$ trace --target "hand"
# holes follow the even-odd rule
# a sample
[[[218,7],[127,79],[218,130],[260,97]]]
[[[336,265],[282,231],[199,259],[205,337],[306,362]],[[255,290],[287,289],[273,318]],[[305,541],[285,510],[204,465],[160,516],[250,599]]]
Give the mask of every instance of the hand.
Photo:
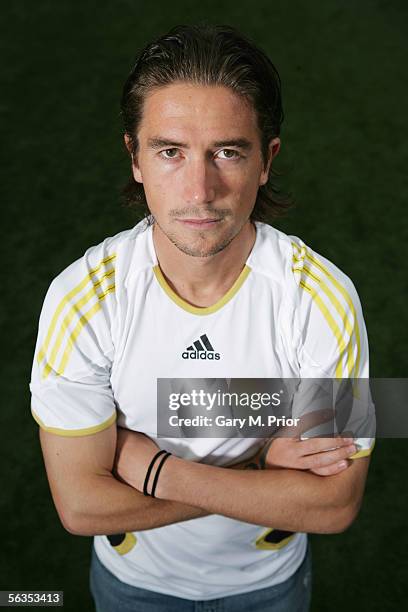
[[[303,433],[322,423],[332,420],[333,416],[332,411],[319,410],[305,415],[301,419],[300,424],[296,427],[284,427],[279,429],[279,437],[274,437],[266,441],[263,447],[249,460],[230,466],[236,469],[245,469],[249,468],[258,469],[286,468],[308,470],[318,475],[325,476],[336,474],[346,469],[350,463],[347,459],[357,451],[353,443],[353,438],[344,433],[342,437],[299,439]]]
[[[134,431],[119,427],[117,427],[117,442],[113,473],[117,478],[142,492],[145,478],[149,466],[155,454],[160,450],[157,444],[148,436],[140,432]],[[152,483],[153,473],[149,479],[149,484],[148,491],[150,492]],[[160,461],[160,457],[155,463],[155,467]]]
[[[268,441],[258,455],[258,460],[261,468],[264,467],[269,469],[278,467],[305,470],[309,470],[318,475],[325,476],[337,474],[346,469],[349,465],[348,458],[357,451],[352,438],[337,438],[312,438],[304,440],[293,438],[275,438]]]
[[[356,452],[356,448],[353,443],[353,438],[344,433],[341,437],[324,438],[320,437],[305,439],[301,439],[302,434],[321,424],[333,420],[333,414],[332,410],[318,410],[302,416],[299,424],[295,427],[283,427],[279,432],[279,437],[275,437],[268,441],[259,454],[259,459],[261,467],[283,467],[295,469],[308,470],[318,475],[325,476],[337,474],[346,469],[349,465],[348,458]]]

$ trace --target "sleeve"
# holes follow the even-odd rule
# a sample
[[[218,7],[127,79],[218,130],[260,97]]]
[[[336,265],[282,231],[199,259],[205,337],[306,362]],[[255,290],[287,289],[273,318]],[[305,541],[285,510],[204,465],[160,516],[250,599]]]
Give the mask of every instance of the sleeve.
[[[79,436],[92,434],[107,428],[116,420],[116,409],[110,382],[110,371],[113,358],[112,325],[116,311],[115,290],[115,254],[104,252],[103,244],[91,249],[54,279],[49,288],[42,307],[30,383],[32,415],[41,428],[56,434],[67,436]]]
[[[336,406],[345,404],[347,379],[352,379],[351,394],[352,402],[348,401],[349,412],[348,416],[340,431],[352,430],[355,434],[355,441],[358,451],[352,458],[357,458],[370,454],[374,446],[375,424],[375,412],[369,388],[369,354],[367,333],[358,294],[352,282],[346,275],[327,259],[316,253],[297,238],[291,237],[293,250],[292,271],[296,286],[296,298],[295,319],[297,356],[301,380],[309,378],[318,379],[332,379],[333,397]],[[341,402],[336,399],[336,392],[341,392]],[[347,411],[343,411],[340,421]]]

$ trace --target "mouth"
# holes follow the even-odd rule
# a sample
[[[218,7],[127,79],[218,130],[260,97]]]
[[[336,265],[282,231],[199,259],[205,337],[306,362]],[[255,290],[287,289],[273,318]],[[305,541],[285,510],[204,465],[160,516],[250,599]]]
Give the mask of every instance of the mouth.
[[[202,228],[208,228],[212,227],[217,223],[221,221],[221,219],[215,219],[208,218],[204,219],[180,219],[179,221],[185,225],[189,227],[204,229]]]

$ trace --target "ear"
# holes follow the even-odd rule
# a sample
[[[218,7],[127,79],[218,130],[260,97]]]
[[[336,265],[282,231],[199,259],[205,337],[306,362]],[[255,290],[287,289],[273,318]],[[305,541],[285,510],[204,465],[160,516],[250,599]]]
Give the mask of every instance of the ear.
[[[136,182],[144,183],[143,181],[141,173],[138,162],[138,158],[136,154],[133,154],[132,149],[132,142],[130,136],[125,132],[124,137],[125,145],[131,157],[132,161],[132,170],[133,176]]]
[[[267,162],[266,167],[261,173],[259,181],[259,185],[264,185],[268,181],[271,164],[274,157],[276,157],[279,152],[281,144],[281,141],[279,137],[275,137],[270,141],[268,149],[268,158]]]

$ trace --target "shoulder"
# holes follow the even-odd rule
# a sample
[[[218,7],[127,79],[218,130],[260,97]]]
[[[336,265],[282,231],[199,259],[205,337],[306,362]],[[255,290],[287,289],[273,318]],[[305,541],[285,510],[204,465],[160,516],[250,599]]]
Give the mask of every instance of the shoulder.
[[[120,232],[113,236],[107,237],[99,243],[88,248],[83,255],[65,268],[52,280],[48,292],[48,296],[53,302],[53,295],[57,300],[63,293],[70,301],[76,294],[80,294],[87,289],[92,289],[100,297],[104,297],[110,293],[116,293],[119,279],[120,283],[132,268],[145,267],[147,262],[150,258],[148,239],[149,229],[144,220],[131,228]]]
[[[275,289],[278,289],[279,293],[291,296],[295,287],[295,281],[292,269],[292,264],[293,248],[291,244],[291,237],[272,226],[266,223],[255,221],[256,233],[256,240],[253,248],[247,263],[254,275],[265,282],[273,285]]]
[[[334,337],[340,337],[340,328],[344,328],[349,335],[357,321],[361,308],[360,300],[353,282],[337,265],[305,244],[301,239],[295,236],[290,236],[292,249],[292,263],[291,268],[296,286],[294,290],[294,302],[300,314],[300,326],[306,317],[310,317],[312,310],[318,323],[325,323],[324,329]]]
[[[292,272],[295,278],[294,303],[296,307],[296,320],[300,341],[299,347],[303,360],[322,367],[333,376],[360,376],[368,367],[368,350],[366,333],[360,300],[356,289],[350,277],[331,261],[315,251],[296,236],[290,236],[293,251],[292,260]]]
[[[330,284],[344,297],[349,292],[354,293],[355,289],[352,281],[343,271],[332,262],[318,253],[297,236],[287,234],[266,223],[256,222],[257,236],[256,245],[248,263],[256,271],[285,285],[288,296],[297,304],[304,291],[311,295],[312,291],[322,292],[325,287]]]
[[[344,372],[357,374],[361,372],[361,367],[368,362],[366,333],[359,296],[351,279],[338,266],[306,244],[300,237],[288,235],[266,224],[257,224],[259,239],[253,262],[254,269],[281,285],[284,304],[284,315],[285,329],[290,330],[292,341],[297,350],[299,362],[308,363],[334,376]]]
[[[83,365],[79,355],[85,355],[95,362],[105,362],[107,357],[113,354],[112,336],[116,325],[122,287],[134,259],[142,263],[145,241],[143,224],[138,224],[133,228],[104,239],[98,244],[89,248],[82,256],[67,267],[54,278],[49,287],[44,300],[39,321],[39,335],[37,357],[38,361],[46,363],[47,373],[54,370],[62,374],[68,365],[72,365],[76,356],[76,365]],[[55,365],[61,360],[60,367]]]
[[[348,303],[351,299],[350,293],[355,297],[355,288],[351,279],[336,265],[331,261],[304,243],[301,239],[296,236],[289,236],[292,249],[292,264],[291,268],[295,279],[296,285],[299,289],[304,290],[312,297],[316,293],[327,293],[333,296],[333,290],[338,297],[343,297]],[[298,292],[303,295],[303,291]]]

